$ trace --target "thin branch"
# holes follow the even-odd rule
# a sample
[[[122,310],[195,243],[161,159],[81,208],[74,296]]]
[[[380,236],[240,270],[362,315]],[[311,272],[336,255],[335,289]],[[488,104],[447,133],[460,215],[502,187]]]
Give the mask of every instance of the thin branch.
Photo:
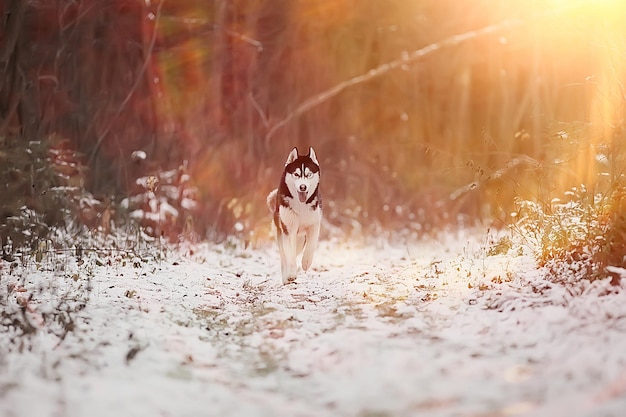
[[[220,28],[228,35],[249,44],[249,45],[254,46],[257,50],[257,52],[263,52],[263,46],[261,42],[250,37],[246,35],[229,29],[224,27],[220,27],[219,25],[211,25],[215,28]]]
[[[251,91],[249,94],[250,103],[251,102],[253,107],[257,112],[258,113],[264,127],[267,128],[269,127],[269,123],[268,119],[266,115],[261,108],[259,104],[252,93]]]
[[[539,168],[543,165],[537,160],[527,155],[519,155],[519,156],[505,163],[503,167],[497,170],[492,174],[483,179],[476,180],[457,189],[449,195],[449,200],[453,201],[458,199],[462,196],[482,186],[486,185],[495,180],[500,179],[515,168],[523,165],[527,165],[535,169]]]
[[[208,30],[221,30],[228,36],[242,41],[256,48],[258,52],[263,52],[263,46],[261,42],[242,33],[230,29],[220,24],[209,23],[207,19],[199,18],[169,16],[164,18],[165,20],[176,23],[181,23],[188,26],[193,26],[197,29],[193,32],[191,32],[192,35],[197,34],[201,31]]]

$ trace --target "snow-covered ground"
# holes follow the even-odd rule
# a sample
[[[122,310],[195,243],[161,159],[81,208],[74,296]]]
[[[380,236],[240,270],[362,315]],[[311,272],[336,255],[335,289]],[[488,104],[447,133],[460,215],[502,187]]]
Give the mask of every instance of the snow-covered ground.
[[[3,262],[0,277],[3,314],[0,338],[0,415],[5,417],[196,416],[353,416],[357,417],[436,416],[625,416],[626,408],[626,283],[618,287],[602,282],[566,287],[545,281],[528,250],[515,247],[506,254],[489,255],[492,240],[487,234],[473,233],[403,244],[374,243],[365,245],[343,240],[324,241],[308,274],[301,274],[295,284],[281,285],[277,248],[273,245],[252,250],[230,245],[205,245],[156,256],[148,251],[139,257],[110,250],[86,253],[83,257],[54,255],[16,267]],[[20,336],[27,322],[38,330]]]

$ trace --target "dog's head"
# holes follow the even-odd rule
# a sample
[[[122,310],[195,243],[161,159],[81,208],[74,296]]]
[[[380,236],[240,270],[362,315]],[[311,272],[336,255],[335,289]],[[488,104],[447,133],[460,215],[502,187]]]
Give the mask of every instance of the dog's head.
[[[299,155],[296,147],[290,153],[285,164],[285,182],[288,187],[290,192],[293,196],[297,196],[299,201],[304,203],[314,194],[318,187],[320,178],[320,167],[314,150],[311,146],[307,155]]]

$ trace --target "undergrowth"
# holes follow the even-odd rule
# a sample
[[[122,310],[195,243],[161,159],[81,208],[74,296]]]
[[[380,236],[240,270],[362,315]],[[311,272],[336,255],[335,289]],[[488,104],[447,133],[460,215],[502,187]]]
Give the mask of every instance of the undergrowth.
[[[517,198],[514,229],[535,251],[538,263],[546,272],[552,282],[573,283],[583,280],[594,281],[609,278],[616,285],[626,273],[626,157],[623,150],[626,139],[626,127],[623,116],[619,116],[619,120],[612,124],[604,120],[596,122],[555,122],[548,124],[545,139],[543,163],[538,171],[540,184],[529,195]],[[624,109],[624,103],[621,99],[616,109]]]
[[[90,319],[80,315],[89,302],[93,291],[93,280],[98,272],[110,268],[114,271],[121,267],[142,268],[149,264],[161,262],[166,256],[165,247],[145,238],[141,232],[133,234],[117,232],[107,234],[87,231],[77,236],[69,236],[64,233],[49,234],[47,238],[40,239],[34,250],[27,247],[17,248],[3,248],[4,252],[13,255],[0,260],[0,332],[5,333],[7,342],[0,347],[0,352],[29,349],[32,336],[43,333],[52,336],[59,344],[84,321]]]
[[[605,194],[591,193],[582,185],[566,192],[563,199],[556,198],[546,205],[526,200],[518,200],[519,220],[516,226],[521,234],[536,248],[539,264],[547,269],[552,280],[560,282],[571,282],[583,279],[591,281],[611,277],[614,283],[618,283],[621,278],[615,271],[626,267],[626,187],[618,187]]]

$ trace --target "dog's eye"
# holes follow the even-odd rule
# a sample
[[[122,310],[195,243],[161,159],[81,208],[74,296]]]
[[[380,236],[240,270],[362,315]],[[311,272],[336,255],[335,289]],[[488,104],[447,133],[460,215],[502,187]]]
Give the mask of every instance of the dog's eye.
[[[306,178],[312,178],[313,174],[312,172],[307,172],[306,174]]]

